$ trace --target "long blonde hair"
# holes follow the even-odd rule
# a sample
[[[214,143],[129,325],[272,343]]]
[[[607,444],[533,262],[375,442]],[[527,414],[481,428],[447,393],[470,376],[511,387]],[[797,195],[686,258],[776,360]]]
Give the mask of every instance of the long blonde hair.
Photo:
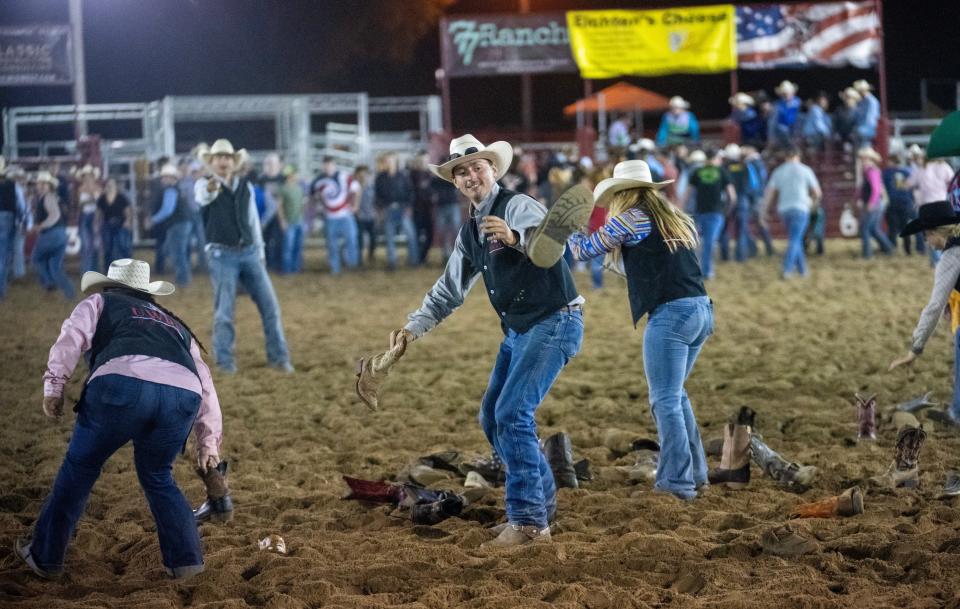
[[[608,217],[614,217],[634,208],[639,209],[648,215],[658,228],[667,247],[673,254],[680,246],[691,250],[698,245],[698,236],[694,220],[667,200],[657,189],[643,187],[624,190],[612,195],[609,206]],[[618,269],[622,258],[622,248],[618,247],[608,255],[608,262]]]

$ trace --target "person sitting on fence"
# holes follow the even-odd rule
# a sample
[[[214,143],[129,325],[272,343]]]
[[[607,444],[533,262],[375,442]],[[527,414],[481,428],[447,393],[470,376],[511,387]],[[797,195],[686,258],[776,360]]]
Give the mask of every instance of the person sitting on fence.
[[[656,146],[663,147],[683,143],[698,143],[700,139],[700,130],[698,121],[695,115],[689,111],[690,103],[680,96],[673,96],[669,102],[669,111],[663,115],[656,137]]]

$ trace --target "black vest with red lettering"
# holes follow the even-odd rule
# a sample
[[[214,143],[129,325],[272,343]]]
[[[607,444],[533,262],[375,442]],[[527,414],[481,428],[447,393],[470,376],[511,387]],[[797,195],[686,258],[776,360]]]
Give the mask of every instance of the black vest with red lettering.
[[[523,252],[491,239],[480,241],[476,219],[471,219],[462,225],[460,235],[466,254],[467,271],[481,272],[490,301],[501,320],[502,326],[521,333],[576,299],[578,294],[570,269],[562,258],[554,265],[547,269],[536,267]],[[490,210],[489,215],[505,218],[507,202],[518,194],[502,187]]]
[[[140,355],[154,357],[178,364],[197,374],[196,366],[190,353],[191,334],[181,323],[150,302],[125,293],[107,291],[102,294],[104,304],[93,339],[91,348],[87,355],[90,374],[106,362],[119,356]]]

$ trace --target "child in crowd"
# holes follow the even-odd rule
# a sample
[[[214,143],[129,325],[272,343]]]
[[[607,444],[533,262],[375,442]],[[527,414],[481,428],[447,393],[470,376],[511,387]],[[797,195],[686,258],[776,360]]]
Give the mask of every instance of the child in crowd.
[[[165,281],[149,282],[149,264],[140,260],[122,259],[112,263],[106,276],[96,272],[85,272],[81,284],[82,292],[93,294],[81,301],[63,324],[59,338],[51,348],[44,380],[43,410],[51,419],[63,416],[64,386],[72,375],[81,355],[86,353],[89,375],[76,407],[76,422],[67,452],[50,493],[34,525],[32,537],[17,540],[16,552],[39,577],[54,578],[63,573],[66,550],[90,493],[108,457],[132,440],[136,472],[155,519],[163,562],[169,575],[179,580],[197,574],[204,568],[200,539],[191,507],[174,482],[171,468],[192,427],[196,427],[198,467],[204,472],[218,465],[222,425],[220,408],[209,370],[199,353],[202,346],[188,326],[171,312],[155,302],[154,297],[172,294],[175,286]]]
[[[609,208],[608,220],[598,231],[590,235],[574,233],[567,242],[577,259],[586,260],[606,255],[613,266],[624,270],[634,325],[645,315],[650,314],[643,341],[643,360],[653,415],[657,425],[661,450],[654,488],[685,500],[695,499],[698,489],[707,485],[707,465],[697,423],[684,384],[706,340],[713,331],[713,308],[704,288],[701,270],[696,256],[697,236],[694,221],[664,198],[659,191],[670,182],[653,182],[648,165],[642,161],[626,161],[616,165],[612,178],[601,181],[594,191],[596,206]]]

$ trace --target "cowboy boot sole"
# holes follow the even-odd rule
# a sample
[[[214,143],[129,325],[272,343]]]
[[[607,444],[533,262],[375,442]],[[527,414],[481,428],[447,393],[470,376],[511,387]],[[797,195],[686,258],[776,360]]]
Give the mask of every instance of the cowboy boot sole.
[[[565,251],[567,238],[575,231],[587,225],[593,209],[593,194],[585,187],[577,185],[564,192],[548,211],[547,215],[534,232],[526,248],[528,256],[535,265],[542,268],[551,268],[561,259]]]

